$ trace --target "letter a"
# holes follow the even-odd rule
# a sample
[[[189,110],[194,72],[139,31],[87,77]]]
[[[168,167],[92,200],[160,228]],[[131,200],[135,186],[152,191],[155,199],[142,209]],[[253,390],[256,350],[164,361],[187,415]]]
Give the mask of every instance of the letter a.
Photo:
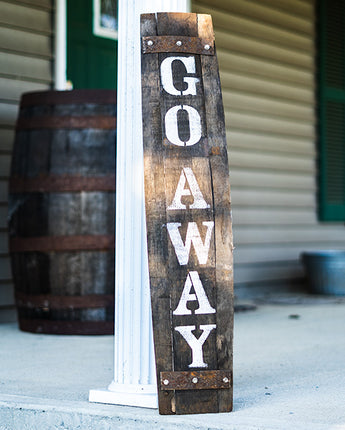
[[[193,243],[194,248],[200,265],[207,263],[209,249],[214,225],[214,221],[204,221],[202,224],[207,227],[205,241],[203,244],[196,222],[188,222],[185,244],[184,245],[179,230],[181,223],[167,223],[167,227],[170,238],[175,250],[178,261],[180,265],[186,265],[188,264],[191,245]]]
[[[216,328],[216,324],[210,324],[208,325],[200,325],[200,329],[204,331],[198,339],[197,339],[192,332],[197,327],[193,326],[185,326],[175,327],[175,330],[179,332],[183,337],[186,341],[190,347],[192,351],[192,363],[187,367],[205,368],[209,366],[203,361],[203,354],[202,347],[209,335],[212,330]]]
[[[195,301],[197,300],[199,304],[199,308],[195,310],[195,314],[209,314],[217,312],[214,308],[212,308],[207,297],[199,276],[198,272],[194,271],[190,271],[188,275],[185,284],[179,303],[175,311],[173,311],[173,315],[187,315],[192,314],[191,310],[187,308],[188,301]],[[192,287],[194,288],[195,294],[190,292]]]
[[[173,201],[171,205],[166,209],[173,210],[186,209],[186,205],[182,204],[181,200],[182,196],[193,196],[194,200],[193,204],[189,205],[189,209],[206,209],[210,207],[210,205],[206,203],[201,192],[194,174],[191,168],[187,167],[182,170]],[[186,182],[188,182],[189,188],[185,188]]]

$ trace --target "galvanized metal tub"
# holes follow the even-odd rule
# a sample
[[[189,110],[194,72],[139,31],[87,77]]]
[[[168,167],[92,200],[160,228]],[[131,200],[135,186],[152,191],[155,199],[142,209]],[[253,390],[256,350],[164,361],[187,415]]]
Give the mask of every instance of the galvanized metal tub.
[[[310,251],[302,253],[301,258],[305,268],[308,281],[311,292],[320,294],[324,294],[341,296],[345,296],[345,250],[322,250],[318,251]]]

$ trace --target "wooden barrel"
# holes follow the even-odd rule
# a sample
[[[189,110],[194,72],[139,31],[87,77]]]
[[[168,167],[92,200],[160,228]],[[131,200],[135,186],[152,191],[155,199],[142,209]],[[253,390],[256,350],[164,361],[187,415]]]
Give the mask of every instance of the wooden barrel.
[[[114,233],[115,185],[116,93],[111,90],[74,90],[27,93],[22,96],[16,131],[12,163],[9,194],[9,244],[20,330],[38,333],[71,334],[112,334],[114,317]]]

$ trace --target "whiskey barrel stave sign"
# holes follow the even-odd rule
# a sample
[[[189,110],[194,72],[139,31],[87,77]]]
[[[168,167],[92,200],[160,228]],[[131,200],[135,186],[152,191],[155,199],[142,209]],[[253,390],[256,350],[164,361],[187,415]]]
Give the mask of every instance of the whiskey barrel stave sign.
[[[233,271],[232,266],[232,236],[230,206],[230,191],[223,108],[211,17],[205,14],[158,13],[141,15],[143,132],[145,175],[145,198],[151,295],[159,406],[160,414],[224,412],[232,409]]]

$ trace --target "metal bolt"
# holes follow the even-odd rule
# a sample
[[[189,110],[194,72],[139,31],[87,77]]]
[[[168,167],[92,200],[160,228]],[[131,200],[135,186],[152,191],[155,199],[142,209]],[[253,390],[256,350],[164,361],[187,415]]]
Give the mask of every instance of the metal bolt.
[[[153,45],[153,41],[152,40],[148,40],[147,43],[148,46],[152,46]]]
[[[177,46],[181,46],[182,44],[182,42],[181,41],[177,41],[176,44]]]
[[[165,379],[163,382],[164,385],[168,385],[169,384],[169,380]]]
[[[204,47],[205,50],[209,50],[210,49],[210,45],[206,44]]]
[[[223,380],[224,383],[228,383],[229,381],[230,380],[226,377],[224,377]]]
[[[196,384],[198,382],[198,378],[194,377],[192,380],[192,383]]]

